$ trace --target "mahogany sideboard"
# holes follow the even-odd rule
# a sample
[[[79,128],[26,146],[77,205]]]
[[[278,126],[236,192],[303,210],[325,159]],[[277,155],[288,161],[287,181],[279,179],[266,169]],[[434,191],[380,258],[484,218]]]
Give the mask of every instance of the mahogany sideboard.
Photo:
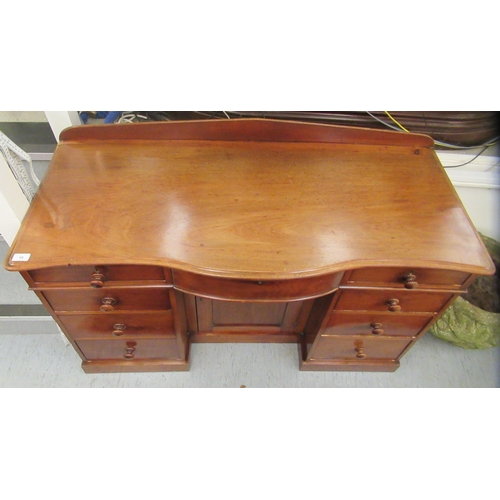
[[[192,342],[297,343],[300,370],[395,371],[400,359],[477,275],[493,274],[493,264],[435,153],[429,136],[340,126],[260,119],[237,119],[82,126],[64,130],[46,175],[31,204],[5,262],[6,269],[20,272],[80,355],[84,372],[123,372],[189,370]]]

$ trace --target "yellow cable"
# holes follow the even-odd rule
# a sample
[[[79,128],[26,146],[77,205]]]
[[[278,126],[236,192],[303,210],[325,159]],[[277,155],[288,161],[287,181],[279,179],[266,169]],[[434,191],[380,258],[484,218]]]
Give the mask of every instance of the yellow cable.
[[[408,133],[411,133],[397,121],[394,119],[388,111],[385,111],[385,112],[390,119],[404,131]]]

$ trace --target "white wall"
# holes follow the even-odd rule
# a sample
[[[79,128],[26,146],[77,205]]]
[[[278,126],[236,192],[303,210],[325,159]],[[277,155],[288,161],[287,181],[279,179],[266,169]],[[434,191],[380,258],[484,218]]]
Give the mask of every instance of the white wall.
[[[11,245],[20,226],[20,224],[29,206],[29,202],[25,196],[11,171],[9,165],[0,151],[0,233],[8,244]]]
[[[500,242],[500,158],[496,156],[481,156],[469,164],[458,168],[447,168],[446,171],[473,223],[478,231]],[[476,156],[471,154],[460,154],[444,152],[438,152],[438,157],[444,166],[458,165],[466,162]]]
[[[66,128],[73,126],[82,125],[77,111],[45,111],[46,117],[50,125],[54,135],[57,141],[59,141],[59,137],[61,132]]]
[[[463,187],[457,186],[456,190],[458,194],[477,230],[485,235],[500,241],[500,189],[475,188],[471,187]]]

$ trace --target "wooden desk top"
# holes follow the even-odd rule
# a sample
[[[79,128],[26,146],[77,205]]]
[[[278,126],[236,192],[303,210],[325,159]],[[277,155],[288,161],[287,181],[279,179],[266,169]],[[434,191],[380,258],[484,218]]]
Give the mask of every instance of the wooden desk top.
[[[172,122],[74,127],[63,132],[47,174],[26,215],[20,231],[4,264],[8,269],[19,271],[62,265],[155,264],[213,276],[277,279],[311,276],[366,266],[409,266],[460,270],[478,274],[493,274],[493,264],[436,155],[429,136],[324,125],[254,119]],[[12,262],[12,254],[32,254],[27,262]]]

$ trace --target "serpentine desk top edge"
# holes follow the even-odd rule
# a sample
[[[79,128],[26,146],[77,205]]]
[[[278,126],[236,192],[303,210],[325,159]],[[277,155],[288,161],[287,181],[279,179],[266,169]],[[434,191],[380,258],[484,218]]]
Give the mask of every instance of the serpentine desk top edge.
[[[434,151],[431,138],[416,134],[354,129],[346,127],[255,119],[73,127],[62,133],[47,174],[28,211],[5,263],[6,269],[20,271],[53,266],[111,264],[153,264],[207,275],[249,279],[281,279],[314,276],[360,267],[414,266],[492,275],[494,266]],[[30,254],[28,261],[13,261],[14,254]]]

